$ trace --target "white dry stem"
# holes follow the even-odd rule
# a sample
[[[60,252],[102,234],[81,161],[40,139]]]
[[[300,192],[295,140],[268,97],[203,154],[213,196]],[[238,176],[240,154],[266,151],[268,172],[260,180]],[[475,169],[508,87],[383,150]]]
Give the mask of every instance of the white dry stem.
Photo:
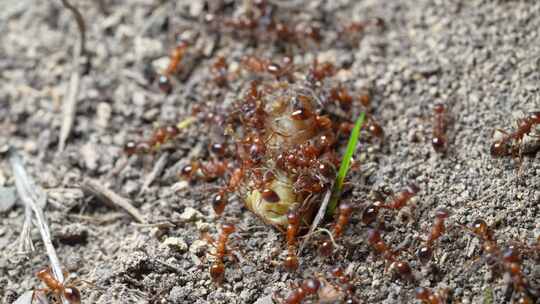
[[[9,152],[9,161],[13,171],[16,186],[19,197],[25,206],[29,206],[34,213],[37,224],[49,259],[54,277],[60,282],[64,282],[64,277],[57,254],[51,240],[50,233],[43,210],[41,209],[45,206],[47,198],[46,193],[36,185],[32,178],[28,175],[25,169],[21,158],[13,148]],[[62,304],[69,304],[69,302],[61,295]]]
[[[147,177],[146,177],[139,193],[139,195],[143,194],[148,188],[156,178],[158,176],[161,174],[167,163],[169,157],[169,153],[165,152],[167,153],[162,154],[158,160],[155,164],[152,170]]]
[[[325,194],[321,205],[316,216],[313,221],[309,231],[299,247],[299,252],[300,254],[307,243],[310,239],[313,233],[319,224],[322,219],[323,219],[326,212],[326,210],[333,192],[329,189],[333,189],[333,185],[331,185]]]
[[[19,240],[19,252],[23,253],[30,252],[34,251],[35,249],[30,234],[32,226],[32,209],[30,205],[22,203],[24,204],[25,212],[25,217],[23,226]]]
[[[60,131],[59,140],[59,152],[63,151],[65,146],[66,141],[70,133],[74,123],[76,110],[77,96],[79,92],[81,75],[82,74],[81,67],[81,59],[86,52],[85,47],[86,36],[85,35],[86,27],[82,15],[76,7],[75,7],[66,0],[61,0],[61,1],[65,8],[71,11],[77,23],[79,31],[79,43],[75,44],[73,55],[73,61],[74,67],[70,79],[67,96],[65,98],[63,102],[63,118]]]

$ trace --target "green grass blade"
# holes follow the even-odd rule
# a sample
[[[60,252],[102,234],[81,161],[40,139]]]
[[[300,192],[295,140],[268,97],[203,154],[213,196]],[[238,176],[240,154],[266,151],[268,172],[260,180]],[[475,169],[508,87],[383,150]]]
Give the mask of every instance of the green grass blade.
[[[355,125],[352,131],[350,136],[345,154],[343,156],[342,160],[336,180],[334,187],[332,198],[327,208],[327,215],[333,215],[337,206],[338,201],[340,197],[345,178],[350,168],[351,164],[351,160],[356,148],[360,133],[360,131],[365,119],[365,114],[366,113],[362,112],[356,121]]]

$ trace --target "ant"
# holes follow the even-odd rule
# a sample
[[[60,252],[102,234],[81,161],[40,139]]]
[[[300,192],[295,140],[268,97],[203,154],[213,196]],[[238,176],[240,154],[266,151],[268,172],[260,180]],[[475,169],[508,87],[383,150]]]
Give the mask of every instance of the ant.
[[[307,78],[306,78],[309,83],[313,85],[317,83],[322,82],[325,78],[332,77],[336,72],[334,65],[330,63],[326,62],[319,64],[318,60],[314,59],[311,67],[308,72]]]
[[[392,250],[383,240],[378,229],[368,229],[368,243],[370,244],[377,254],[382,255],[384,259],[392,263],[397,271],[398,275],[405,279],[409,280],[413,278],[412,274],[412,270],[408,263],[404,261],[397,260],[396,255],[398,254]]]
[[[149,140],[140,142],[130,141],[125,144],[124,148],[124,152],[127,156],[147,154],[154,150],[158,150],[160,146],[164,144],[168,141],[176,137],[180,133],[180,129],[174,125],[170,125],[165,127],[161,127],[157,129]]]
[[[161,91],[166,94],[170,94],[172,90],[172,87],[170,79],[171,75],[172,75],[178,72],[180,68],[180,64],[184,56],[187,51],[188,46],[189,46],[187,42],[181,41],[173,50],[170,55],[170,60],[168,65],[166,69],[163,74],[159,77],[158,81],[158,85]]]
[[[482,248],[486,255],[487,261],[490,265],[497,265],[500,267],[497,271],[502,271],[508,274],[511,280],[514,290],[519,292],[519,298],[518,303],[534,303],[533,299],[535,299],[539,296],[533,293],[527,280],[521,269],[521,258],[517,248],[511,246],[502,251],[497,244],[494,234],[485,221],[481,219],[478,219],[473,222],[472,228],[464,227],[482,240]]]
[[[417,254],[421,262],[425,263],[431,259],[433,254],[433,242],[440,238],[444,234],[446,229],[444,224],[450,213],[445,209],[442,208],[435,211],[435,216],[436,218],[434,222],[427,240],[424,246],[419,249]]]
[[[344,202],[339,205],[338,210],[339,211],[338,216],[336,220],[336,223],[333,229],[333,239],[337,239],[341,236],[343,232],[345,227],[348,223],[353,210],[353,208],[351,204],[347,202]],[[333,250],[333,246],[331,241],[327,240],[322,243],[320,250],[321,255],[325,256],[329,256]]]
[[[232,224],[226,224],[228,223],[222,225],[222,229],[221,233],[218,238],[216,247],[216,251],[214,255],[215,257],[215,261],[211,266],[209,271],[211,277],[214,282],[219,284],[223,281],[225,269],[225,266],[223,261],[224,257],[228,252],[226,245],[230,235],[235,232],[235,226]],[[212,244],[214,244],[214,240],[207,236],[207,241]]]
[[[447,147],[447,139],[446,132],[447,126],[446,115],[446,110],[443,104],[435,104],[433,111],[433,120],[432,141],[432,145],[434,149],[437,153],[442,153],[446,151]]]
[[[349,93],[343,86],[339,85],[338,86],[331,89],[330,90],[329,95],[330,93],[329,99],[332,101],[336,102],[343,111],[349,111],[351,107],[353,102],[353,98]]]
[[[59,297],[63,296],[69,303],[74,304],[81,304],[81,295],[79,290],[75,287],[71,285],[66,285],[56,279],[52,273],[51,268],[47,267],[36,274],[39,280],[43,282],[47,287],[38,291],[49,292],[54,294]],[[34,292],[33,298],[35,295],[35,290]]]
[[[411,198],[417,194],[420,190],[415,184],[410,184],[406,189],[396,195],[392,202],[388,204],[384,204],[384,203],[379,206],[382,208],[391,209],[395,209],[395,210],[403,208]]]
[[[286,270],[291,271],[295,271],[299,265],[298,258],[296,254],[296,245],[297,241],[296,237],[300,226],[300,216],[297,210],[291,209],[287,215],[287,219],[288,223],[286,231],[287,249],[287,256],[284,262],[284,266]]]
[[[343,268],[339,267],[334,267],[331,271],[331,275],[339,282],[341,289],[343,289],[347,295],[348,298],[346,303],[354,303],[358,302],[354,299],[353,295],[354,293],[354,286],[351,282],[351,280],[350,276],[346,275],[344,272]]]
[[[382,139],[384,136],[384,131],[382,127],[374,120],[372,115],[367,115],[367,120],[365,128],[366,128],[371,135],[377,137],[375,138]]]
[[[506,156],[511,154],[515,156],[519,153],[521,146],[521,141],[523,140],[524,136],[530,134],[532,130],[534,125],[540,124],[540,112],[532,112],[526,117],[518,120],[517,123],[518,127],[516,131],[509,133],[503,130],[498,130],[505,134],[505,136],[491,145],[490,152],[491,156],[495,158],[500,157]]]
[[[222,176],[227,172],[229,164],[227,160],[213,160],[205,163],[202,163],[198,161],[193,161],[189,164],[185,165],[181,170],[179,174],[181,178],[186,180],[192,182],[198,177],[202,177],[207,182],[213,181]]]
[[[382,201],[382,197],[381,196],[380,200],[375,201],[374,203],[370,204],[363,210],[361,218],[362,222],[366,225],[369,225],[377,220],[378,212],[379,214],[380,207],[383,203]]]
[[[223,87],[227,86],[228,79],[228,68],[226,60],[223,56],[219,56],[212,66],[211,71],[213,75],[213,80],[218,86],[219,87]]]
[[[302,284],[290,293],[285,299],[282,303],[289,304],[300,304],[308,296],[316,294],[320,287],[320,281],[315,278],[305,279]]]
[[[419,300],[424,304],[442,304],[447,303],[448,296],[448,292],[445,290],[439,291],[434,293],[430,289],[423,287],[417,287],[415,290],[415,298]]]
[[[278,79],[284,76],[291,77],[290,72],[293,67],[292,63],[292,59],[289,57],[285,57],[283,61],[285,65],[283,67],[276,63],[269,60],[263,59],[253,56],[244,56],[242,59],[242,65],[247,69],[253,72],[258,73],[268,73],[272,75]]]
[[[228,193],[233,192],[237,189],[244,176],[244,170],[239,168],[235,168],[233,172],[229,179],[229,183],[225,186],[220,188],[217,193],[213,196],[212,201],[212,206],[215,213],[219,216],[223,213],[226,206],[228,202]],[[188,171],[192,172],[192,168]]]

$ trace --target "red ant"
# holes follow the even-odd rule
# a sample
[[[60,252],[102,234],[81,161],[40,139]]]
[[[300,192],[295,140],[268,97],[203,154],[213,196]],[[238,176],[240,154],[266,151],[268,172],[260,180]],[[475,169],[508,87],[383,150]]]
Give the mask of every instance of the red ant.
[[[318,60],[314,58],[312,65],[312,66],[309,70],[307,77],[308,82],[312,84],[323,81],[326,78],[331,77],[336,73],[334,65],[330,63],[326,62],[319,64]]]
[[[340,238],[343,232],[345,227],[348,223],[353,210],[352,205],[346,202],[344,202],[339,205],[338,210],[338,216],[336,220],[336,223],[333,229],[333,236],[334,240]],[[333,245],[331,241],[327,240],[322,243],[320,249],[321,255],[328,256],[332,253],[333,249]]]
[[[474,234],[482,240],[482,248],[490,262],[494,262],[502,268],[501,270],[505,272],[510,276],[514,290],[519,292],[519,298],[518,303],[534,303],[533,299],[537,298],[539,296],[532,292],[529,284],[521,269],[521,258],[517,248],[510,246],[505,251],[501,251],[495,239],[492,231],[484,220],[480,219],[473,222],[472,228],[465,227],[465,229],[472,231]]]
[[[254,56],[246,56],[242,58],[242,65],[247,69],[253,72],[258,73],[268,73],[279,79],[284,76],[290,77],[289,73],[291,72],[292,64],[292,60],[287,57],[283,61],[287,64],[283,67],[278,64],[279,63],[272,62],[268,60],[259,58]]]
[[[528,116],[517,121],[518,127],[516,131],[509,133],[505,131],[499,130],[506,135],[503,138],[495,142],[491,145],[490,152],[492,157],[500,157],[512,154],[513,155],[517,155],[521,146],[521,141],[523,140],[524,136],[530,134],[532,130],[534,125],[540,124],[540,112],[531,112]]]
[[[156,130],[152,136],[148,141],[139,142],[139,143],[132,141],[127,142],[124,147],[124,152],[127,156],[147,154],[154,150],[158,149],[162,145],[168,141],[174,138],[178,135],[180,131],[178,127],[174,125],[170,125],[165,127],[161,127]]]
[[[289,304],[300,304],[308,296],[316,294],[320,287],[320,281],[314,278],[310,278],[312,279],[307,279],[298,287],[289,294],[282,303]]]
[[[345,274],[343,269],[340,267],[336,267],[331,270],[331,272],[332,276],[338,281],[341,287],[345,292],[347,295],[348,299],[346,303],[354,303],[358,302],[354,299],[353,295],[354,291],[354,286],[351,282],[351,278],[347,275]]]
[[[210,275],[213,281],[218,284],[222,282],[224,277],[225,267],[223,260],[225,256],[228,252],[226,245],[230,235],[235,232],[235,226],[232,224],[222,224],[222,231],[218,238],[216,247],[216,251],[214,255],[215,259],[214,263],[210,266]],[[212,244],[214,244],[214,240],[207,236],[207,241]]]
[[[288,224],[286,232],[287,248],[287,256],[284,262],[285,269],[289,271],[293,271],[297,269],[299,265],[298,258],[296,254],[296,245],[297,241],[296,237],[300,227],[300,216],[297,210],[290,210],[287,215]]]
[[[447,303],[448,296],[448,292],[444,290],[442,291],[437,292],[433,292],[427,288],[423,287],[417,287],[415,290],[415,297],[423,303],[421,304],[442,304]]]
[[[219,56],[212,66],[211,71],[213,75],[213,79],[216,84],[220,87],[224,87],[227,85],[228,77],[228,68],[226,60],[223,56]]]
[[[226,160],[218,161],[220,160],[214,160],[204,163],[197,161],[192,161],[191,163],[184,166],[179,173],[180,177],[191,182],[195,180],[196,178],[201,177],[207,182],[212,181],[224,175],[228,170],[228,161]]]
[[[376,221],[379,210],[380,204],[380,202],[376,202],[379,204],[371,204],[369,205],[363,210],[361,219],[364,224],[369,225],[375,221]]]
[[[407,189],[397,194],[393,200],[393,201],[388,204],[384,204],[384,203],[380,205],[381,208],[392,209],[400,209],[404,207],[410,199],[418,193],[420,189],[415,185],[414,184],[410,184],[407,188]]]
[[[447,128],[446,115],[446,110],[443,104],[436,104],[434,107],[432,139],[432,145],[435,151],[439,153],[443,153],[447,148],[447,137],[445,133]]]
[[[376,253],[382,255],[384,259],[392,263],[400,276],[405,279],[413,279],[412,270],[407,262],[403,261],[396,260],[396,252],[392,251],[390,247],[384,243],[380,234],[379,230],[375,229],[368,229],[368,242],[372,247]]]
[[[433,242],[442,236],[445,232],[445,228],[444,221],[448,218],[449,214],[446,209],[440,209],[435,212],[436,218],[429,235],[425,245],[420,248],[417,255],[422,263],[425,263],[430,260],[433,254]]]
[[[237,189],[241,182],[245,171],[239,168],[236,168],[233,172],[229,179],[228,185],[223,187],[216,193],[212,199],[212,206],[215,212],[219,217],[223,213],[226,206],[228,202],[228,193],[233,192]],[[192,168],[188,171],[192,172]]]
[[[159,77],[158,81],[158,85],[161,91],[168,94],[172,91],[172,87],[170,79],[171,75],[177,73],[180,67],[180,64],[184,56],[187,51],[188,45],[186,41],[181,41],[173,50],[170,55],[170,60],[168,65],[166,69],[163,74]]]
[[[369,133],[379,139],[382,139],[384,136],[384,131],[382,127],[373,119],[372,115],[368,115],[367,118],[366,126],[365,127]]]
[[[329,99],[335,102],[339,105],[341,109],[345,111],[349,111],[351,107],[353,102],[353,98],[345,88],[340,85],[331,89],[329,95],[330,93]]]
[[[79,290],[75,287],[71,285],[66,285],[56,279],[52,273],[51,268],[47,267],[36,274],[39,280],[43,282],[47,287],[38,291],[49,292],[54,294],[59,297],[63,296],[69,303],[74,304],[81,304],[81,295]],[[33,296],[35,296],[35,291]]]

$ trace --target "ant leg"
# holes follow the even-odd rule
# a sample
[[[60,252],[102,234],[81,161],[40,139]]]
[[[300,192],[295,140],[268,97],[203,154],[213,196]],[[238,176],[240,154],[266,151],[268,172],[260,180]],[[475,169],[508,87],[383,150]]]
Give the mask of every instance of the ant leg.
[[[205,231],[201,236],[201,238],[208,242],[212,247],[217,247],[215,240],[207,233]]]
[[[37,303],[40,304],[44,304],[48,303],[47,298],[46,300],[46,295],[51,292],[51,289],[47,288],[42,288],[38,289],[35,289],[32,294],[32,298],[30,303],[34,303],[35,300],[37,300]]]

